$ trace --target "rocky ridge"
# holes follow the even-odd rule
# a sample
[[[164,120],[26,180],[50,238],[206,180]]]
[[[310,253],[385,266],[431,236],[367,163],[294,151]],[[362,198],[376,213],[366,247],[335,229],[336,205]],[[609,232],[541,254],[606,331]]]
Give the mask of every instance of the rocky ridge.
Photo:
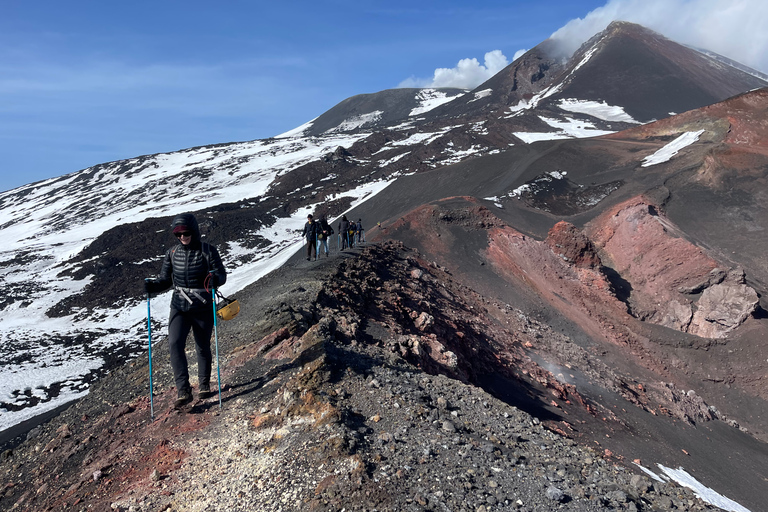
[[[244,309],[236,319],[222,326],[223,409],[215,398],[195,402],[184,413],[169,409],[174,396],[163,342],[157,346],[155,420],[150,422],[146,362],[136,361],[115,371],[95,386],[91,394],[48,424],[36,429],[22,445],[3,454],[0,470],[6,483],[0,493],[0,507],[9,510],[151,510],[188,511],[221,510],[520,510],[716,510],[683,488],[651,479],[625,460],[599,447],[581,445],[562,422],[538,409],[540,418],[495,397],[479,386],[486,371],[494,371],[492,344],[503,343],[502,331],[511,341],[502,357],[520,365],[506,368],[506,383],[530,411],[541,392],[565,406],[594,414],[589,403],[525,355],[525,347],[533,341],[559,336],[504,305],[491,303],[452,279],[446,270],[397,243],[366,247],[359,255],[326,260],[314,267],[286,266],[239,295]],[[503,327],[492,316],[506,310]]]

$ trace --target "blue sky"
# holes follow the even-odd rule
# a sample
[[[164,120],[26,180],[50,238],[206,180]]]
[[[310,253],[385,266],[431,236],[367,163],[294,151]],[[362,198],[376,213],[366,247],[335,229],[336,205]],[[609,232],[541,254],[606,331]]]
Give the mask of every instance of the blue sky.
[[[268,138],[304,124],[349,96],[406,85],[475,85],[513,60],[517,51],[531,48],[556,32],[580,42],[605,27],[613,18],[640,22],[678,41],[706,46],[767,72],[765,32],[768,18],[764,0],[649,0],[409,1],[374,1],[356,0],[267,2],[174,0],[121,2],[40,0],[4,0],[0,20],[0,191],[79,170],[99,163],[206,144]]]

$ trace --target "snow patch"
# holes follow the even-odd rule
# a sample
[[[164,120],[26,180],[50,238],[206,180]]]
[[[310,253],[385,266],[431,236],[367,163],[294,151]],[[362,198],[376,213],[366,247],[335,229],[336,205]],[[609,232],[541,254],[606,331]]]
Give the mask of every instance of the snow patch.
[[[639,464],[635,463],[640,469],[655,480],[661,482],[665,481],[664,479],[675,481],[680,485],[689,488],[702,500],[710,504],[730,512],[750,512],[749,510],[738,503],[720,494],[701,483],[681,467],[674,469],[666,467],[661,464],[657,464],[662,473],[661,476]]]
[[[305,131],[311,128],[317,118],[316,118],[300,126],[276,136],[274,138],[278,139],[283,138],[299,137],[303,135]]]
[[[569,74],[569,76],[574,73],[588,62],[596,52],[598,48],[599,42],[587,51],[582,59],[573,69]]]
[[[614,122],[622,122],[636,124],[641,124],[625,112],[623,107],[609,105],[604,101],[600,102],[587,100],[569,99],[561,99],[558,105],[560,109],[571,112],[585,114],[605,121]]]
[[[481,121],[479,122],[473,123],[470,127],[470,131],[483,135],[488,135],[489,131],[487,127],[485,126],[486,122],[487,121]]]
[[[541,178],[535,181],[538,182],[542,182],[565,179],[567,172],[560,170],[548,172]],[[516,197],[520,199],[524,193],[529,192],[532,190],[531,184],[525,184],[511,191],[508,195],[510,197]]]
[[[512,114],[506,117],[508,118],[515,117],[524,111],[533,109],[538,105],[540,101],[557,93],[562,89],[563,84],[561,83],[548,87],[535,95],[529,100],[520,100],[517,105],[509,107],[509,112]]]
[[[474,93],[474,98],[468,102],[470,103],[489,96],[492,94],[492,89],[488,88],[490,89],[486,89]]]
[[[677,155],[679,151],[699,140],[699,138],[704,131],[703,129],[695,132],[687,132],[681,135],[651,155],[645,158],[640,166],[647,167],[668,161],[672,158]]]
[[[564,120],[555,119],[539,116],[541,120],[559,131],[551,132],[512,132],[515,136],[528,143],[544,140],[554,140],[570,138],[583,138],[592,137],[614,133],[613,131],[609,131],[597,129],[593,124],[587,121],[577,120],[568,118]]]
[[[329,129],[324,133],[333,133],[350,131],[355,130],[364,126],[378,122],[381,118],[383,111],[376,111],[360,115],[347,119],[334,128]]]
[[[681,467],[677,469],[672,469],[659,464],[658,466],[666,476],[675,481],[679,484],[694,491],[694,493],[704,501],[729,512],[751,512],[736,502],[720,494],[699,482]]]
[[[513,134],[524,142],[528,144],[540,141],[547,140],[555,140],[571,138],[570,136],[562,132],[513,132]]]
[[[412,152],[409,151],[404,153],[403,153],[396,156],[387,160],[385,160],[379,161],[379,167],[382,168],[390,165],[398,161]]]
[[[401,146],[422,145],[427,145],[438,138],[442,136],[458,126],[448,126],[436,132],[429,132],[415,133],[403,140],[390,142],[383,148],[379,152],[386,148]]]
[[[462,94],[450,96],[444,91],[433,89],[421,89],[416,96],[416,100],[420,102],[419,106],[411,110],[409,116],[416,116],[427,112],[441,105],[453,100]]]

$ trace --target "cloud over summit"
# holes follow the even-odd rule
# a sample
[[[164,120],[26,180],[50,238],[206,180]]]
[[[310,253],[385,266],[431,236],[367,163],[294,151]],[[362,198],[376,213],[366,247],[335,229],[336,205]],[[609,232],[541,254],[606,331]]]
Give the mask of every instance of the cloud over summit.
[[[436,68],[432,79],[419,79],[412,77],[400,83],[398,87],[450,87],[466,89],[473,89],[496,74],[509,64],[505,55],[499,49],[485,53],[483,65],[475,58],[466,58],[459,61],[455,68]]]
[[[768,0],[610,0],[603,6],[595,9],[582,18],[573,19],[552,34],[551,38],[555,40],[565,54],[570,55],[591,37],[605,29],[613,21],[626,21],[636,23],[651,29],[678,43],[713,51],[764,73],[768,73],[768,10]],[[500,49],[485,53],[484,64],[480,64],[476,58],[461,59],[455,68],[438,68],[431,79],[410,78],[400,83],[397,87],[453,87],[471,89],[476,87],[510,64]],[[514,56],[513,61],[522,55],[526,50],[518,50]]]
[[[550,36],[562,44],[565,51],[571,53],[592,36],[603,30],[613,21],[627,21],[645,26],[679,43],[713,51],[763,72],[768,72],[768,32],[765,28],[768,24],[768,3],[764,0],[610,0],[605,5],[593,10],[584,17],[573,19]]]

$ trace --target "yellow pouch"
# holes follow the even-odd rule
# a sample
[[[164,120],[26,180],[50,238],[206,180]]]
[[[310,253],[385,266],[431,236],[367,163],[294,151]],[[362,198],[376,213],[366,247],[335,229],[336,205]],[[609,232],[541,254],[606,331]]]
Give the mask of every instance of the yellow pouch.
[[[217,305],[217,309],[216,313],[218,317],[225,321],[233,319],[239,313],[240,309],[239,302],[235,299],[228,299],[217,293],[223,300]]]

